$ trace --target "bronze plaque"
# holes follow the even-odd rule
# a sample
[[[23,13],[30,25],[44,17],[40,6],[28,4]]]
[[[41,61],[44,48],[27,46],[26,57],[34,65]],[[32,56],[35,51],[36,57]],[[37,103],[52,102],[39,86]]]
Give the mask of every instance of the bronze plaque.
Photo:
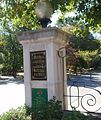
[[[46,65],[46,51],[37,51],[35,52],[30,52],[31,66],[31,79],[34,80],[46,80],[47,78]]]

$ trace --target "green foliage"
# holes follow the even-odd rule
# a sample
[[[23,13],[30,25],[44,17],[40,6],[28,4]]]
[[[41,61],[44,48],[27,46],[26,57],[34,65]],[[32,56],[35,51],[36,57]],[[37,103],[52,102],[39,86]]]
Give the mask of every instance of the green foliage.
[[[99,49],[96,50],[94,51],[95,50],[91,51],[87,51],[89,50],[83,51],[79,50],[76,54],[77,58],[75,63],[71,62],[73,61],[67,57],[67,68],[74,71],[75,73],[79,72],[83,72],[84,69],[88,69],[92,68],[96,70],[99,69],[101,69],[101,53],[99,53]]]
[[[79,28],[74,28],[72,31],[72,35],[70,39],[71,39],[72,45],[73,47],[79,50],[86,50],[91,51],[96,50],[100,48],[100,41],[95,39],[94,38],[92,34],[90,32],[88,27],[81,28],[77,27]]]
[[[25,106],[21,106],[23,107],[20,107],[16,109],[12,109],[9,111],[0,116],[0,120],[31,120],[31,113],[29,108]]]
[[[101,4],[100,0],[49,0],[51,3],[53,7],[54,11],[59,10],[61,11],[64,16],[66,14],[63,14],[69,12],[74,11],[76,15],[75,20],[79,20],[78,21],[80,25],[81,20],[84,24],[82,25],[86,25],[92,28],[100,28],[97,30],[101,31],[101,11]],[[38,19],[37,18],[35,14],[35,6],[38,1],[38,0],[5,0],[1,0],[1,3],[4,3],[0,5],[0,10],[2,11],[0,15],[0,18],[3,18],[3,23],[4,23],[10,20],[10,22],[14,22],[12,23],[17,27],[23,28],[26,29],[35,29],[39,27]]]
[[[99,53],[98,55],[98,50],[90,52],[88,51],[79,51],[78,54],[79,57],[78,58],[79,61],[78,62],[82,68],[92,68],[96,69],[100,66],[100,62],[101,58]]]
[[[81,54],[80,53],[78,57],[77,60],[78,58],[76,65],[75,66],[81,69],[83,68],[87,69],[88,68],[88,64],[86,63],[89,63],[85,60],[85,56],[82,55],[82,51]]]
[[[58,26],[59,24],[59,27],[63,27],[61,28],[70,34],[69,38],[70,40],[70,44],[75,50],[76,48],[78,59],[77,57],[77,61],[75,65],[74,64],[71,59],[67,58],[68,63],[67,64],[67,68],[71,68],[72,66],[72,70],[73,68],[75,72],[77,69],[78,68],[82,69],[83,68],[87,69],[91,67],[95,69],[98,69],[96,68],[101,67],[100,61],[101,59],[101,47],[100,49],[101,44],[100,40],[96,40],[93,36],[93,34],[91,34],[90,30],[92,30],[89,25],[85,23],[86,22],[78,19],[76,19],[76,16],[72,18],[73,17],[63,17],[66,15],[61,16],[61,17],[57,23]],[[72,61],[72,65],[71,63]]]
[[[3,50],[5,43],[6,42],[0,41],[0,64],[4,63],[3,62],[4,57],[3,52]]]
[[[40,28],[40,22],[39,24],[38,19],[35,13],[35,6],[38,1],[39,0],[19,0],[21,1],[17,0],[1,0],[1,4],[2,3],[0,6],[1,10],[2,11],[0,15],[1,21],[3,25],[4,26],[9,23],[13,23],[11,24],[13,25],[15,29],[23,31],[21,30],[30,30]],[[61,10],[63,14],[67,9],[67,5],[69,6],[71,4],[71,0],[49,0],[51,3],[54,10],[54,11],[57,10]],[[73,8],[69,9],[71,8],[68,9],[69,11]]]
[[[51,3],[53,7],[54,11],[57,10],[61,10],[62,13],[66,12],[68,10],[69,11],[73,9],[74,8],[70,9],[67,9],[67,6],[69,6],[73,4],[72,0],[49,0]]]
[[[0,6],[0,26],[2,26],[0,32],[0,33],[5,34],[6,32],[6,38],[5,36],[6,41],[6,45],[2,46],[1,44],[0,47],[1,65],[3,60],[3,72],[7,73],[8,70],[11,74],[13,70],[14,71],[13,75],[16,76],[15,74],[20,68],[22,64],[22,52],[21,47],[16,41],[15,33],[18,31],[32,30],[35,29],[40,28],[40,24],[36,15],[35,14],[35,6],[38,1],[39,0],[1,0],[0,3],[1,3]],[[100,33],[101,31],[101,8],[101,4],[100,0],[49,0],[53,7],[55,13],[56,10],[60,10],[62,14],[60,17],[58,24],[59,27],[68,26],[66,25],[70,25],[74,28],[71,30],[70,31],[71,35],[70,40],[71,38],[73,48],[76,48],[77,50],[84,51],[86,50],[91,51],[99,49],[100,45],[98,41],[95,41],[90,32],[90,30],[93,31],[97,28],[99,28],[95,30],[99,30]],[[99,55],[97,54],[99,56],[94,57],[92,63],[97,65],[100,59]],[[79,56],[79,61],[81,61],[82,65],[87,63],[88,66],[88,64],[87,60],[83,59],[83,57],[81,56]],[[67,13],[71,11],[75,13],[75,16],[73,17],[66,17]],[[13,34],[9,31],[14,31],[14,34]],[[14,53],[17,53],[15,56]],[[11,38],[11,42],[9,41]],[[3,51],[2,53],[1,51],[2,49]],[[11,45],[11,50],[10,48]],[[12,60],[11,58],[12,55]],[[1,35],[0,37],[1,39]],[[14,41],[14,45],[13,43]],[[18,63],[18,67],[17,65]]]
[[[0,115],[0,120],[100,120],[100,118],[94,117],[90,115],[85,115],[78,111],[74,111],[70,112],[67,111],[63,112],[65,111],[60,111],[60,107],[59,107],[60,105],[58,104],[61,104],[52,100],[50,105],[45,108],[45,107],[39,111],[36,112],[38,113],[34,112],[36,113],[32,113],[31,109],[29,107],[25,106],[18,107],[17,109],[11,109],[11,110],[7,112],[2,115]],[[32,116],[33,115],[35,116]]]
[[[0,67],[1,65],[0,70],[1,72],[2,65],[4,58],[3,54],[4,53],[0,52]]]
[[[101,14],[101,11],[100,13],[101,9],[101,4],[100,0],[81,0],[83,1],[79,0],[76,0],[75,2],[75,6],[78,12],[78,17],[79,17],[84,20],[85,18],[85,23],[88,24],[88,25],[93,27],[99,25],[97,24],[101,25],[101,16],[100,18]],[[101,26],[100,27],[101,29]]]
[[[101,33],[101,11],[100,13],[101,9],[101,4],[100,0],[69,0],[69,4],[65,4],[65,1],[63,5],[64,6],[66,6],[64,7],[68,9],[65,9],[65,13],[62,14],[64,15],[60,18],[59,22],[67,25],[68,24],[72,24],[73,26],[73,23],[76,23],[76,27],[78,24],[84,26],[88,26],[91,30],[95,30]],[[67,16],[66,18],[66,15],[69,8],[73,8],[68,12],[73,11],[75,14],[75,16],[70,18],[70,17]],[[63,10],[62,8],[61,11]]]
[[[99,49],[100,45],[99,41],[95,40],[93,40],[85,38],[74,38],[76,39],[72,41],[73,43],[72,42],[73,47],[79,50],[83,50],[82,51],[86,50],[91,51]]]
[[[92,115],[85,115],[78,111],[73,111],[73,112],[66,114],[63,116],[62,120],[99,120],[99,118],[91,116]]]
[[[0,44],[1,49],[2,48],[0,56],[1,55],[2,57],[1,58],[2,60],[0,61],[3,66],[2,69],[2,74],[9,75],[9,74],[14,76],[15,78],[16,76],[17,71],[21,69],[22,65],[23,58],[22,57],[22,47],[16,39],[15,32],[11,31],[9,31],[9,34],[5,34],[4,37],[4,39],[1,43],[3,44]]]
[[[43,104],[41,105],[39,110],[33,110],[33,112],[32,116],[33,120],[61,120],[61,119],[63,115],[62,107],[61,102],[55,99],[55,97],[52,97],[54,98],[50,100],[47,104]]]
[[[9,0],[11,1],[7,0],[9,1],[4,2],[4,6],[2,8],[2,13],[0,17],[4,20],[2,21],[1,21],[4,27],[5,26],[7,25],[5,24],[11,23],[16,30],[26,30],[30,29],[30,30],[34,28],[34,29],[37,28],[38,24],[38,22],[37,18],[35,14],[35,5],[38,0],[34,0],[30,1],[26,0],[16,1],[12,0],[14,1]]]
[[[34,110],[26,106],[23,106],[16,109],[13,109],[7,112],[0,116],[0,120],[61,120],[63,115],[62,106],[61,107],[61,102],[55,99],[55,97],[52,98],[54,99],[52,99],[46,104],[42,104],[42,106],[40,106],[40,109]]]

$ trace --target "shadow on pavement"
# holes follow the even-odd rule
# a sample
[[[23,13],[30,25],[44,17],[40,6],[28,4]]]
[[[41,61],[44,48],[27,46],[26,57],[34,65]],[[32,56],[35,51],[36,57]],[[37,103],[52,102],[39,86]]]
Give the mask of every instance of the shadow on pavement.
[[[5,77],[0,77],[0,85],[12,83],[17,84],[24,84],[24,80],[22,79],[13,78]]]
[[[95,88],[93,87],[101,87],[101,73],[92,73],[91,75],[89,74],[84,74],[74,75],[74,74],[70,76],[69,80],[67,80],[67,84],[70,86],[74,86],[83,87],[91,88],[89,87],[93,88],[91,87]]]

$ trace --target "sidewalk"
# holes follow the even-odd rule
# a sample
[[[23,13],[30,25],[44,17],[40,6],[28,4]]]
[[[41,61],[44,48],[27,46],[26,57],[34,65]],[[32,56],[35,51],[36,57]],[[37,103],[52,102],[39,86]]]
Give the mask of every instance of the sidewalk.
[[[24,84],[23,80],[17,80],[12,77],[1,77],[0,82],[0,114],[2,114],[12,108],[17,108],[19,106],[24,105],[25,101],[25,95]]]

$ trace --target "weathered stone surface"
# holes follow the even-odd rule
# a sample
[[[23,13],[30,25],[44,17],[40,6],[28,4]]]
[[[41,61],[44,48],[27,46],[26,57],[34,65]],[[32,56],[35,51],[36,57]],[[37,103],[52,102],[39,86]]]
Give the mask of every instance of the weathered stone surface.
[[[64,42],[64,40],[68,40],[68,36],[69,36],[67,33],[55,27],[56,28],[46,28],[39,30],[29,31],[21,32],[17,33],[17,38],[20,42],[21,43],[36,42],[44,41],[48,42],[49,39],[54,42]]]

